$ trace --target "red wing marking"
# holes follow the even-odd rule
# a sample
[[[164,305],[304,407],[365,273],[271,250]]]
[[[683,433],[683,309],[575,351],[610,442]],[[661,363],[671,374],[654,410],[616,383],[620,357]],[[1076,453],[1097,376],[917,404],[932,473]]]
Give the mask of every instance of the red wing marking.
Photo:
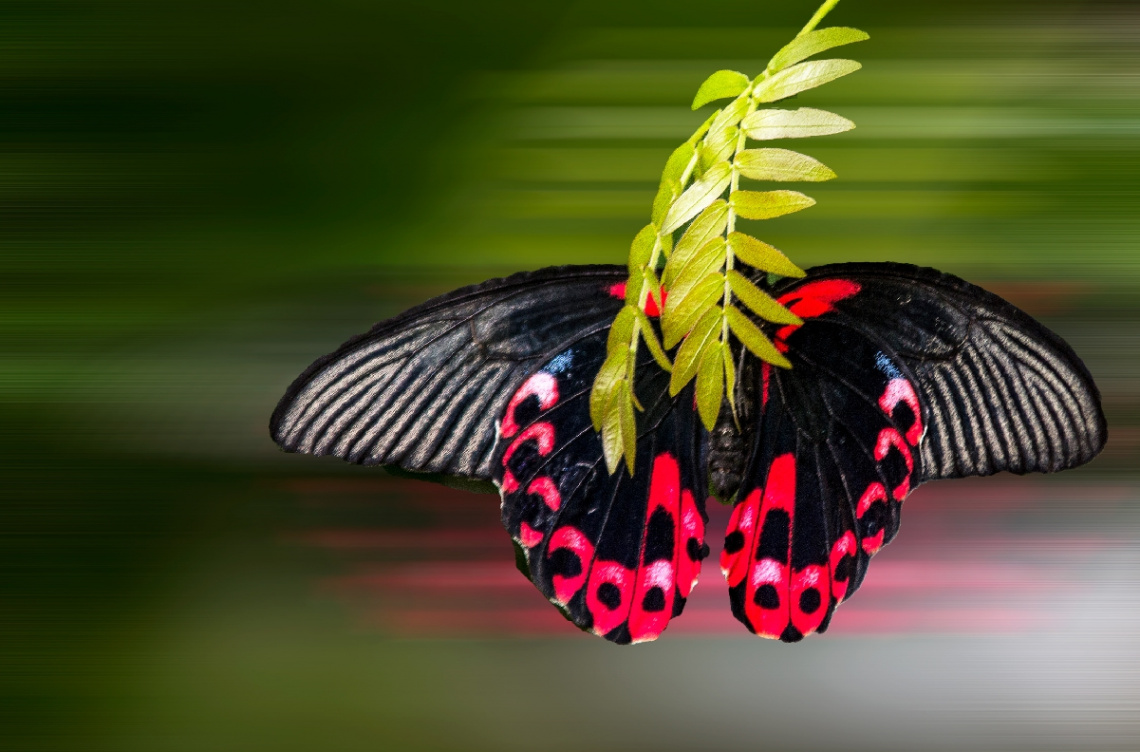
[[[771,366],[766,362],[762,362],[761,366],[762,384],[762,400],[761,409],[766,408],[769,397],[769,384],[771,372]]]
[[[629,626],[632,642],[639,642],[655,639],[664,630],[672,616],[677,584],[677,565],[685,553],[682,546],[683,536],[681,521],[681,481],[679,464],[671,454],[663,453],[654,459],[641,550],[641,559],[634,599],[630,605]],[[668,532],[671,539],[667,557],[664,549],[656,548],[661,544],[650,540],[650,534]],[[659,528],[667,519],[671,529],[665,532]]]
[[[833,545],[830,554],[830,565],[833,594],[837,602],[841,602],[845,599],[850,582],[850,577],[854,569],[854,557],[856,550],[856,541],[854,533],[848,529]]]
[[[881,483],[872,482],[857,502],[857,518],[862,520],[876,503],[885,506],[888,500],[886,489]],[[862,539],[862,548],[869,555],[873,555],[879,551],[883,544],[885,529],[880,528],[876,534]]]
[[[539,455],[546,456],[553,449],[555,438],[555,431],[552,424],[544,422],[538,422],[529,426],[513,440],[504,453],[502,463],[505,468],[513,454],[524,442],[533,439],[537,441]]]
[[[586,595],[586,604],[594,619],[593,632],[599,635],[604,635],[621,625],[626,620],[630,607],[634,576],[634,572],[617,562],[609,561],[595,561],[590,571]]]
[[[650,317],[659,317],[668,293],[663,289],[661,292],[662,299],[659,303],[651,293],[648,297],[646,302],[645,311],[646,315]],[[609,287],[608,292],[611,296],[623,300],[626,298],[627,282],[619,282]]]
[[[543,371],[538,371],[528,378],[510,399],[500,429],[500,435],[504,438],[509,438],[513,436],[520,430],[516,420],[515,413],[520,404],[528,398],[534,396],[538,397],[540,409],[544,411],[554,406],[559,401],[559,392],[556,378],[550,373]]]
[[[730,517],[725,543],[720,559],[721,569],[730,587],[738,585],[744,579],[750,556],[745,547],[746,543],[753,540],[753,534],[762,496],[762,489],[754,489],[745,500],[736,505]]]
[[[880,431],[877,441],[874,454],[876,460],[883,461],[892,448],[896,449],[902,456],[907,468],[907,473],[901,482],[892,491],[894,499],[901,502],[909,492],[910,477],[913,471],[913,458],[910,449],[899,432],[893,428],[884,428]]]
[[[521,524],[519,540],[527,547],[532,548],[542,542],[544,536],[542,532],[534,529],[524,521]]]
[[[810,565],[792,575],[789,601],[792,625],[804,635],[814,633],[822,623],[829,607],[831,593],[829,572],[827,568],[821,565]]]
[[[518,490],[519,486],[517,480],[509,469],[505,467],[502,480],[500,484],[502,492],[505,494],[513,493]]]
[[[893,417],[894,410],[900,402],[906,403],[915,417],[905,436],[907,442],[913,446],[918,445],[923,433],[923,426],[918,398],[913,387],[909,381],[900,377],[890,381],[879,401],[880,409],[889,417]]]
[[[700,561],[704,554],[704,522],[690,490],[683,489],[679,463],[671,453],[662,453],[655,458],[650,478],[644,525],[637,554],[637,566],[631,569],[616,561],[596,560],[589,567],[585,600],[593,621],[591,632],[604,636],[626,623],[633,643],[656,639],[667,626],[674,613],[677,597],[686,598],[699,575]],[[564,586],[569,598],[571,586],[580,587],[577,582]]]
[[[555,531],[551,537],[547,552],[548,560],[555,551],[564,549],[572,553],[579,562],[579,573],[571,576],[556,574],[552,575],[552,582],[558,603],[565,606],[576,593],[583,587],[589,574],[586,568],[593,557],[595,547],[582,532],[567,525]]]
[[[561,505],[561,495],[556,485],[550,478],[543,476],[534,479],[529,485],[526,493],[540,495],[547,507],[553,511],[557,511]]]
[[[802,285],[778,298],[778,302],[785,306],[794,314],[802,319],[814,318],[834,310],[834,303],[857,294],[861,289],[861,285],[850,280],[838,279],[816,281]],[[787,352],[786,338],[799,327],[795,325],[788,325],[777,330],[774,345],[782,352]]]
[[[677,584],[681,597],[686,598],[697,583],[701,566],[701,551],[704,545],[705,528],[704,521],[697,507],[692,493],[685,489],[681,492],[681,507],[682,513],[681,522],[683,547],[677,558],[678,563]]]

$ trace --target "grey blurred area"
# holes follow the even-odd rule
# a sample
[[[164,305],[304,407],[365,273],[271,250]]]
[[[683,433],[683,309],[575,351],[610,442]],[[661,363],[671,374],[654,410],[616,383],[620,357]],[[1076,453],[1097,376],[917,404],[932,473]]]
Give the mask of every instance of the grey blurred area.
[[[900,537],[875,558],[862,592],[838,611],[828,633],[791,646],[753,639],[731,617],[715,559],[728,510],[712,510],[712,553],[688,609],[656,644],[621,649],[577,632],[516,572],[495,499],[316,458],[280,454],[267,436],[268,417],[283,389],[310,361],[379,320],[451,288],[514,271],[561,263],[621,262],[647,216],[665,158],[708,114],[687,107],[704,76],[726,66],[754,75],[815,9],[814,2],[438,3],[420,6],[380,2],[208,3],[0,2],[0,242],[0,463],[0,750],[439,750],[578,749],[1133,750],[1140,746],[1140,381],[1140,222],[1136,214],[1140,145],[1140,15],[1133,3],[844,0],[827,23],[865,28],[872,40],[842,50],[865,68],[792,103],[832,110],[857,122],[856,131],[796,145],[837,171],[838,180],[805,188],[819,205],[797,215],[748,228],[804,266],[847,260],[893,260],[940,267],[992,288],[1068,338],[1101,385],[1111,438],[1103,455],[1086,468],[1055,477],[981,479],[923,486],[907,502]]]

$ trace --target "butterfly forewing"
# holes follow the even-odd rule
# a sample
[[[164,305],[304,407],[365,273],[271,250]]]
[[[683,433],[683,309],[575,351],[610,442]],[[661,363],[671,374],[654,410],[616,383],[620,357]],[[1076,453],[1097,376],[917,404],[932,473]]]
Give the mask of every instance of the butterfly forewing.
[[[495,480],[501,488],[503,522],[521,551],[525,572],[542,592],[578,626],[618,643],[639,642],[657,638],[673,616],[680,614],[708,550],[704,537],[707,478],[703,433],[695,413],[691,386],[672,399],[668,394],[668,375],[646,358],[639,366],[638,399],[647,409],[641,416],[634,475],[622,463],[613,475],[607,472],[600,438],[593,428],[588,411],[589,390],[606,354],[604,337],[588,338],[554,357],[517,390],[503,419]]]
[[[626,277],[622,266],[555,267],[490,281],[450,293],[383,322],[312,364],[290,387],[274,412],[270,428],[274,440],[288,451],[337,456],[356,463],[396,465],[407,470],[440,473],[489,480],[494,466],[495,424],[522,381],[545,362],[583,337],[603,336],[623,302],[608,291]]]

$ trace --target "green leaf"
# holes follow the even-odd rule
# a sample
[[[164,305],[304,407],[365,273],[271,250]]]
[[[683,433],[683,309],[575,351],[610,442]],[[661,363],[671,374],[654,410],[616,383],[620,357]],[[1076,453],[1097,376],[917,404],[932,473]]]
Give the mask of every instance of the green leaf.
[[[666,348],[672,348],[687,334],[699,318],[717,303],[724,294],[724,276],[716,273],[709,275],[694,286],[690,293],[673,305],[675,297],[671,295],[667,298],[666,307],[661,318]]]
[[[803,321],[789,310],[755,285],[745,277],[735,270],[729,270],[726,276],[733,293],[751,310],[765,320],[779,324],[803,325]]]
[[[625,294],[625,301],[626,305],[635,307],[638,305],[642,286],[645,280],[644,272],[641,269],[635,268],[630,270],[626,285]]]
[[[717,135],[728,128],[738,125],[747,112],[751,104],[750,97],[740,97],[724,107],[710,125],[709,130],[709,136],[706,137],[706,141]]]
[[[698,410],[702,421],[707,430],[712,431],[715,426],[722,402],[724,390],[724,370],[723,359],[719,347],[714,346],[708,349],[702,358],[697,376],[696,389],[696,398]]]
[[[786,190],[766,191],[761,192],[740,190],[732,193],[729,198],[729,203],[740,217],[757,220],[774,218],[803,210],[815,204],[813,199],[799,192]]]
[[[668,159],[662,174],[662,181],[677,181],[679,182],[695,152],[695,148],[692,143],[686,142],[675,149]]]
[[[627,303],[616,316],[611,326],[607,341],[607,352],[611,353],[621,348],[629,349],[635,323],[637,309],[636,305]],[[629,284],[627,281],[627,293]]]
[[[703,355],[709,344],[718,342],[722,324],[722,308],[715,306],[702,316],[682,343],[676,354],[669,389],[670,396],[675,396],[696,376]]]
[[[764,361],[783,368],[791,368],[791,364],[776,348],[757,326],[735,307],[730,305],[726,308],[725,312],[730,328],[735,336],[757,357]]]
[[[673,368],[657,337],[657,335],[650,321],[644,312],[639,310],[637,320],[643,338],[649,350],[660,367],[667,372],[671,372]]]
[[[614,391],[606,407],[602,430],[603,452],[609,474],[615,472],[622,456],[624,447],[622,425],[623,403],[632,408],[631,402],[620,385]]]
[[[749,77],[742,73],[730,70],[719,70],[708,77],[700,86],[691,106],[694,111],[711,102],[725,98],[736,97],[746,90],[750,83]]]
[[[779,250],[749,235],[739,232],[734,232],[728,235],[727,242],[735,256],[747,264],[760,270],[774,273],[782,276],[800,278],[807,276],[805,272],[793,263]]]
[[[796,110],[768,109],[757,110],[746,117],[741,125],[748,137],[755,140],[770,140],[788,138],[801,138],[828,135],[844,132],[854,128],[855,124],[845,118],[826,111],[810,108],[801,108]]]
[[[711,205],[724,191],[729,185],[732,175],[731,163],[724,161],[713,166],[678,197],[666,214],[662,224],[662,232],[672,232]]]
[[[664,275],[664,280],[667,286],[671,284],[673,279],[691,259],[693,255],[702,249],[710,240],[724,232],[727,224],[728,203],[720,198],[703,211],[690,225],[671,253]]]
[[[717,272],[724,266],[726,258],[725,248],[726,244],[724,239],[718,236],[714,238],[701,249],[676,276],[673,283],[669,288],[669,300],[676,300],[678,304],[692,292],[693,288],[710,274]]]
[[[706,170],[714,164],[729,159],[733,154],[737,145],[739,130],[735,125],[709,136],[700,147],[700,165]]]
[[[632,241],[628,264],[630,269],[645,269],[652,255],[653,250],[656,244],[657,234],[656,225],[650,224],[642,228]]]
[[[679,181],[673,180],[663,180],[660,185],[652,206],[651,219],[653,224],[659,226],[662,220],[672,205],[674,201],[681,193],[681,187]]]
[[[711,114],[686,142],[695,147],[700,140],[708,131],[711,125],[720,113],[720,109]]]
[[[866,40],[870,37],[864,32],[857,29],[844,27],[829,27],[798,36],[776,53],[767,66],[767,72],[774,73],[826,50],[852,43]]]
[[[770,77],[758,85],[754,93],[755,101],[764,103],[777,101],[817,87],[858,70],[862,67],[857,61],[838,59],[804,62],[781,71]]]
[[[791,150],[774,148],[761,148],[741,151],[734,159],[734,166],[742,176],[756,180],[820,182],[835,178],[836,174],[832,170],[813,158]]]
[[[653,270],[646,268],[643,273],[644,279],[649,285],[649,293],[658,305],[658,309],[662,308],[660,304],[662,299],[661,284]],[[640,308],[637,309],[641,312]]]
[[[724,364],[725,374],[725,388],[729,403],[734,413],[736,409],[735,402],[735,389],[736,379],[735,366],[731,349],[728,342],[720,342],[719,347]]]
[[[594,382],[590,397],[590,414],[596,431],[602,428],[606,408],[619,381],[624,378],[627,372],[627,365],[629,354],[628,348],[623,348],[609,353]]]
[[[633,474],[636,456],[637,428],[633,405],[634,401],[632,393],[619,403],[620,413],[620,420],[623,448],[628,468],[631,476]]]

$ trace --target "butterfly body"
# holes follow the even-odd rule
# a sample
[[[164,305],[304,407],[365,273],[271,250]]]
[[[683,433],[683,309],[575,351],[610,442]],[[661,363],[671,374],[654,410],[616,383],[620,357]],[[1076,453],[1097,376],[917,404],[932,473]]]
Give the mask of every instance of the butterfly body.
[[[590,389],[606,357],[611,323],[623,302],[613,291],[625,281],[625,266],[562,267],[526,273],[453,292],[380,324],[309,367],[286,392],[271,421],[272,436],[284,449],[493,482],[500,492],[502,522],[518,548],[520,567],[542,593],[579,627],[620,644],[655,639],[683,609],[708,554],[706,505],[713,497],[734,505],[719,560],[734,615],[755,634],[790,641],[827,629],[837,606],[858,590],[872,557],[897,534],[905,498],[923,482],[950,477],[1059,470],[1089,461],[1103,446],[1106,430],[1096,387],[1082,362],[1060,338],[1006,301],[948,274],[900,264],[841,264],[809,270],[806,279],[777,281],[770,292],[803,323],[776,326],[756,319],[793,367],[776,369],[734,342],[735,390],[710,432],[700,423],[693,383],[670,396],[670,377],[643,349],[638,355],[636,455],[632,473],[624,462],[611,474],[590,414]]]

